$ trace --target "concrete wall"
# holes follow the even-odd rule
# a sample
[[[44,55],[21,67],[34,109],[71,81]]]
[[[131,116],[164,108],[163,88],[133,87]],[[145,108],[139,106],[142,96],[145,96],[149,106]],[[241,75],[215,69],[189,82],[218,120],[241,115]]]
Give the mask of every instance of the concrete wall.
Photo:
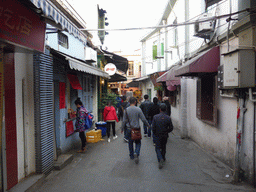
[[[34,109],[33,78],[33,55],[24,53],[15,53],[15,80],[16,88],[15,86],[16,92],[16,110],[17,132],[17,140],[18,162],[18,179],[19,181],[29,174],[35,172],[35,144],[34,131],[35,133],[34,126]],[[24,168],[26,164],[27,168]]]
[[[48,45],[52,48],[56,50],[74,57],[80,59],[85,60],[86,56],[85,51],[85,47],[82,43],[81,41],[80,41],[72,35],[66,32],[61,32],[68,36],[69,48],[67,49],[58,44],[58,34],[56,33],[48,34],[47,33],[46,38],[48,38]]]
[[[188,115],[187,113],[188,120],[187,126],[188,132],[188,136],[196,142],[203,148],[210,152],[230,166],[234,168],[234,162],[236,143],[236,127],[237,105],[237,100],[234,98],[229,98],[221,97],[218,93],[218,102],[217,106],[218,110],[218,123],[217,127],[207,124],[200,120],[196,116],[196,97],[197,93],[196,84],[196,80],[189,79],[187,82],[187,95],[188,93],[187,109]]]

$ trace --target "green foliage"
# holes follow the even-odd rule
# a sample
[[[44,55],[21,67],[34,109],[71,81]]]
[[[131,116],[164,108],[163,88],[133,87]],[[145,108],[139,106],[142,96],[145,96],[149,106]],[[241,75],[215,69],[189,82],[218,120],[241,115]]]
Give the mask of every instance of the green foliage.
[[[116,99],[117,95],[113,93],[103,93],[101,97],[101,99],[99,105],[99,109],[104,109],[105,107],[106,105],[107,107],[108,101],[111,101],[113,106],[116,106],[117,102]]]
[[[164,91],[164,89],[162,85],[159,86],[155,87],[154,86],[154,90],[160,91]]]

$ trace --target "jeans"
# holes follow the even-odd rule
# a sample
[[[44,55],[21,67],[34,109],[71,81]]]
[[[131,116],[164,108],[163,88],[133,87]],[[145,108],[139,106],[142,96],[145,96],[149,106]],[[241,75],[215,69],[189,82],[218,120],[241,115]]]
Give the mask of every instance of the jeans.
[[[155,142],[156,144],[155,149],[157,156],[158,161],[159,163],[162,158],[165,162],[166,147],[168,136],[169,135],[159,135],[161,136],[157,135],[159,136],[155,136]]]
[[[135,152],[138,156],[140,155],[141,141],[142,140],[135,140],[137,141],[131,140],[131,129],[127,129],[127,134],[129,142],[128,144],[129,148],[129,155],[132,160],[134,157],[134,142],[135,144]]]
[[[151,119],[147,119],[148,122],[150,126],[150,128],[147,128],[146,124],[143,124],[144,130],[144,134],[147,134],[149,138],[150,136],[151,138],[151,128],[152,120]]]

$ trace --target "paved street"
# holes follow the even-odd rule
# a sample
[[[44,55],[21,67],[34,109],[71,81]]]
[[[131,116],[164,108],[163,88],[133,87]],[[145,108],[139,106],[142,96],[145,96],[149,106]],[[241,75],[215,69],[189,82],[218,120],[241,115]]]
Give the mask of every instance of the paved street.
[[[152,139],[146,138],[142,138],[142,145],[139,165],[135,164],[133,160],[130,160],[128,153],[128,144],[124,142],[119,128],[117,132],[119,137],[115,140],[108,144],[106,139],[95,144],[89,144],[86,154],[78,154],[73,151],[75,157],[72,163],[60,171],[56,171],[47,177],[42,187],[36,191],[45,192],[79,192],[84,191],[88,192],[103,191],[144,191],[173,191],[178,192],[182,191],[197,192],[201,191],[205,192],[238,191],[256,191],[252,188],[244,185],[234,185],[230,184],[231,177],[227,177],[232,173],[226,166],[210,156],[199,148],[191,140],[182,140],[176,132],[170,135],[167,146],[167,161],[163,169],[159,170]]]

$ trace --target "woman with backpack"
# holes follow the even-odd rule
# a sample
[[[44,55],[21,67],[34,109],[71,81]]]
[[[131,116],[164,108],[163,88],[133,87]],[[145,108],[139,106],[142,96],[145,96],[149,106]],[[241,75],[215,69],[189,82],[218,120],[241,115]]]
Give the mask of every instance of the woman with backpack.
[[[81,98],[77,98],[75,101],[75,104],[77,108],[76,115],[76,122],[75,124],[76,130],[74,131],[79,132],[79,136],[81,140],[82,143],[81,150],[78,151],[78,153],[82,153],[86,151],[86,147],[85,149],[86,143],[86,137],[84,132],[86,127],[85,126],[86,116],[88,113],[87,109],[83,106],[83,104],[80,99]]]

